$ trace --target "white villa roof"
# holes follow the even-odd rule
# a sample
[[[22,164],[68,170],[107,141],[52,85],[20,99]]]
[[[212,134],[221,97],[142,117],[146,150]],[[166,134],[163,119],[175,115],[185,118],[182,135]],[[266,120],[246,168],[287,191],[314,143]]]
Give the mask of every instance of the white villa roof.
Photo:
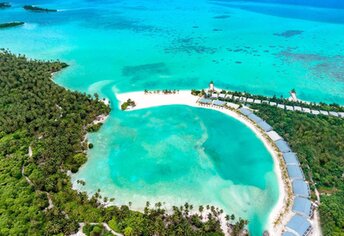
[[[213,98],[217,98],[218,96],[218,94],[216,93],[214,93],[210,96]]]
[[[246,102],[251,103],[253,103],[254,100],[251,98],[247,98]]]
[[[220,94],[219,95],[220,98],[225,98],[226,96],[227,95],[222,93]]]
[[[270,102],[271,107],[272,106],[276,106],[278,104],[275,102]]]
[[[269,104],[269,101],[267,100],[263,100],[262,103],[265,104]]]
[[[330,114],[326,111],[322,110],[320,110],[320,113],[323,115],[328,115]]]
[[[277,107],[280,108],[284,109],[285,107],[285,105],[283,104],[278,104]]]
[[[261,100],[257,99],[253,102],[256,104],[261,104]]]
[[[227,96],[225,97],[230,99],[234,96],[232,94],[228,94],[229,95],[225,95]]]
[[[339,116],[337,112],[330,111],[329,114],[333,116],[338,117]]]
[[[321,113],[317,110],[311,110],[311,113],[315,115],[317,115]]]
[[[286,105],[286,109],[292,111],[294,110],[293,106]]]
[[[297,111],[302,111],[302,108],[299,106],[294,106],[294,110]]]
[[[283,138],[276,132],[272,130],[272,131],[267,132],[267,134],[270,138],[271,139],[275,142],[275,141],[280,140]]]
[[[240,106],[238,104],[227,102],[227,107],[230,107],[234,109],[238,109]]]
[[[338,112],[339,116],[343,118],[344,118],[344,112]]]
[[[311,113],[311,110],[308,108],[302,108],[303,112],[307,113]]]

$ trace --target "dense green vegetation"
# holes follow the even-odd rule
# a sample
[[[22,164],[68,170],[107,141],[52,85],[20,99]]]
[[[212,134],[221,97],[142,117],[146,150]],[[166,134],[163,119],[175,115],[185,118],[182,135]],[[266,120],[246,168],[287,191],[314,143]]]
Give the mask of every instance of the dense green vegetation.
[[[122,104],[121,105],[121,110],[126,110],[130,107],[134,107],[136,106],[135,102],[130,99],[127,100],[127,101]]]
[[[87,160],[86,153],[88,146],[84,140],[88,125],[100,115],[105,115],[109,113],[109,108],[104,103],[99,101],[97,96],[92,97],[88,95],[69,91],[57,85],[51,81],[51,74],[58,71],[68,65],[60,62],[44,62],[27,59],[23,56],[16,56],[7,52],[0,52],[0,196],[0,235],[68,235],[77,231],[81,222],[90,223],[99,223],[99,225],[87,225],[84,230],[89,235],[108,235],[100,223],[107,223],[113,229],[126,235],[223,235],[219,218],[225,213],[214,207],[201,207],[192,215],[193,206],[186,203],[183,207],[174,207],[172,213],[168,214],[162,207],[161,203],[157,203],[151,208],[148,203],[143,213],[133,211],[127,206],[118,206],[104,207],[99,201],[110,202],[115,201],[101,196],[100,190],[90,198],[84,193],[80,193],[72,189],[70,178],[66,171],[76,172],[81,165]],[[238,235],[248,222],[240,219],[236,222],[234,217],[225,216],[232,235]],[[88,184],[79,180],[79,184]]]
[[[57,12],[57,10],[53,9],[42,8],[40,7],[29,5],[25,5],[23,8],[26,10],[38,12]]]
[[[19,26],[24,24],[24,22],[7,22],[9,23],[4,23],[0,24],[0,29],[3,28],[9,28]]]
[[[298,156],[307,179],[310,183],[313,195],[315,199],[314,190],[315,186],[320,194],[320,215],[322,227],[324,235],[344,235],[344,119],[318,115],[320,116],[308,115],[303,113],[287,111],[266,105],[252,105],[252,108],[258,109],[257,114],[264,119],[282,136],[286,139]]]

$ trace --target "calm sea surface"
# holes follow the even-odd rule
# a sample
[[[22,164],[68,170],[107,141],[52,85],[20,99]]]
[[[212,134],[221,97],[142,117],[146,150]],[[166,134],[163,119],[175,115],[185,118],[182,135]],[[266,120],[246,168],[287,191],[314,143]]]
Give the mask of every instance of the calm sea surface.
[[[87,184],[82,189],[92,194],[100,187],[103,196],[115,197],[117,203],[133,202],[134,209],[140,209],[147,200],[165,202],[166,207],[188,201],[196,206],[200,204],[213,204],[222,208],[228,213],[247,218],[252,235],[260,235],[266,226],[268,216],[278,198],[278,187],[271,157],[262,144],[249,129],[237,121],[217,112],[182,106],[161,107],[126,113],[119,111],[114,93],[150,89],[181,89],[204,88],[212,79],[217,87],[266,95],[288,96],[288,91],[295,88],[300,98],[305,100],[344,103],[344,5],[338,1],[294,1],[270,0],[250,2],[244,1],[168,0],[126,0],[91,1],[81,0],[58,1],[37,0],[32,2],[24,1],[12,1],[13,8],[0,11],[0,22],[15,21],[26,21],[24,26],[0,31],[0,47],[38,59],[59,59],[70,64],[69,68],[57,75],[56,82],[65,87],[83,92],[96,93],[111,100],[113,109],[109,119],[98,133],[89,135],[89,140],[96,145],[89,153],[89,160],[73,178],[74,183],[78,179],[84,179]],[[56,13],[35,13],[22,10],[24,3],[61,10]]]

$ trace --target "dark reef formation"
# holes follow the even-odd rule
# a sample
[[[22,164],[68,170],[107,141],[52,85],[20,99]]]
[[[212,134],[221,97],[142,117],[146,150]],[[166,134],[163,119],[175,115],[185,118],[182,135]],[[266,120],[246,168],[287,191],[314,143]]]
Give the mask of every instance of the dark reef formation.
[[[280,33],[274,33],[275,36],[278,36],[288,38],[296,36],[301,34],[305,31],[297,30],[287,30],[287,31]]]
[[[55,9],[51,9],[43,8],[35,6],[29,5],[25,5],[23,8],[26,10],[30,11],[39,12],[57,12],[57,10]]]
[[[0,24],[0,29],[7,28],[9,28],[19,26],[24,24],[24,22],[7,22],[9,23],[4,23]]]

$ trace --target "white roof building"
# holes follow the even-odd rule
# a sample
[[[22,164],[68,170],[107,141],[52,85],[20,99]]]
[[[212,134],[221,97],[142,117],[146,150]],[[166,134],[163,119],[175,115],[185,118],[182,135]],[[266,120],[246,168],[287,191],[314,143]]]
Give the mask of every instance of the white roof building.
[[[286,109],[290,111],[293,111],[293,109],[294,111],[293,106],[286,105]]]
[[[311,113],[311,110],[308,108],[302,108],[302,111],[306,113]]]
[[[324,115],[328,115],[330,114],[326,111],[320,110],[320,114]]]
[[[214,93],[210,96],[213,98],[218,98],[218,94],[216,93]]]
[[[336,117],[339,117],[339,114],[336,112],[330,111],[329,114]]]
[[[266,133],[270,138],[270,139],[274,141],[274,142],[282,139],[282,137],[276,132],[272,130],[273,131],[270,131]]]
[[[283,104],[278,104],[277,107],[283,109],[285,108],[285,105]]]
[[[317,110],[311,110],[311,113],[315,115],[317,115],[321,113]]]
[[[251,98],[247,98],[246,102],[251,103],[253,103],[254,100]]]
[[[297,111],[302,111],[302,108],[299,106],[294,106],[294,110]]]
[[[253,102],[256,104],[261,104],[261,100],[257,99]]]

